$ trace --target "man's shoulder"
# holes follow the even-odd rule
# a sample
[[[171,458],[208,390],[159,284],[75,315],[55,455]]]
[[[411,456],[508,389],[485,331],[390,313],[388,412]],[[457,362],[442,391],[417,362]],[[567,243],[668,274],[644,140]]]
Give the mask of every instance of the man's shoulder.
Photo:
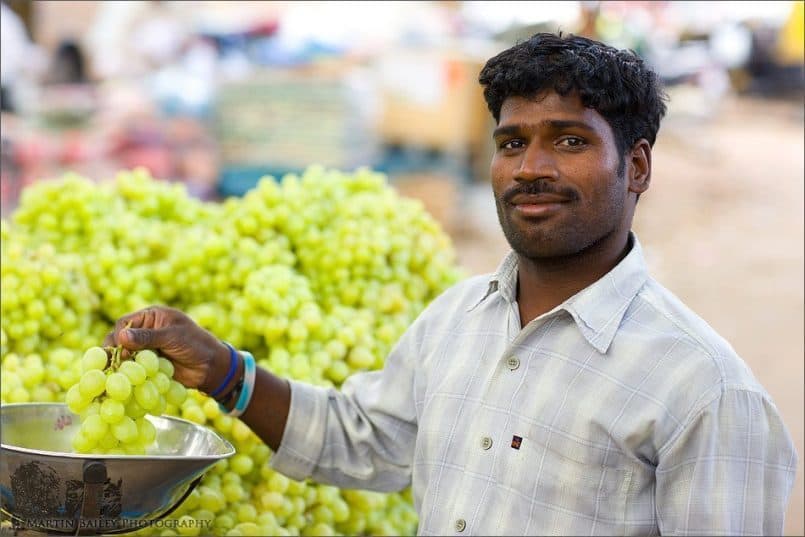
[[[634,324],[642,325],[655,335],[658,342],[663,342],[676,349],[675,355],[684,357],[684,363],[673,363],[668,366],[678,369],[689,369],[692,375],[702,382],[720,384],[722,388],[733,387],[752,390],[763,391],[751,370],[728,341],[717,332],[711,325],[684,303],[672,292],[654,279],[650,278],[636,296],[633,306],[634,313],[630,317]]]

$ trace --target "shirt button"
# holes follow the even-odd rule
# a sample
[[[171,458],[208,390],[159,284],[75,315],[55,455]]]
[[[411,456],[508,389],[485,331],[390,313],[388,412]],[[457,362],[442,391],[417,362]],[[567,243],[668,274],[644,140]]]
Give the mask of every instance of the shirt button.
[[[458,532],[462,532],[464,531],[466,527],[466,523],[464,519],[457,519],[455,523],[455,530]]]
[[[493,443],[492,439],[489,437],[484,436],[481,440],[481,445],[482,449],[487,450],[491,448]]]
[[[517,357],[513,356],[512,356],[507,359],[506,363],[510,370],[515,370],[519,367],[520,363],[520,361]]]

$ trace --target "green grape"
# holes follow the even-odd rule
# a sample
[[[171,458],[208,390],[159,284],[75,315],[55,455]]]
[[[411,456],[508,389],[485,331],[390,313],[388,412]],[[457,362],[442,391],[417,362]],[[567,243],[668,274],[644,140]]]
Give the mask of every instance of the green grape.
[[[202,425],[206,423],[206,416],[202,408],[197,405],[188,406],[182,409],[182,417],[188,420]]]
[[[218,489],[201,485],[199,492],[200,495],[199,500],[199,504],[202,508],[214,513],[221,511],[226,505],[226,500],[222,493]]]
[[[118,400],[111,398],[106,398],[101,404],[99,413],[104,422],[108,424],[114,424],[119,422],[125,415],[125,405]]]
[[[270,491],[281,493],[285,493],[289,488],[291,480],[285,476],[279,473],[275,472],[271,472],[272,475],[268,478],[268,487]]]
[[[274,511],[278,510],[282,504],[283,500],[283,495],[277,492],[266,492],[261,496],[260,501],[263,508],[267,510]]]
[[[143,383],[135,387],[133,393],[134,397],[139,405],[146,410],[150,410],[156,408],[159,403],[159,393],[155,385],[152,381],[148,380]]]
[[[146,370],[138,363],[131,361],[125,361],[119,365],[119,372],[127,376],[132,386],[138,386],[145,382],[147,375]]]
[[[131,418],[134,419],[140,418],[146,415],[147,411],[139,405],[135,398],[130,398],[125,404],[125,414]]]
[[[96,398],[81,412],[80,416],[82,423],[88,417],[94,415],[99,415],[101,407],[100,398]]]
[[[244,503],[239,506],[237,510],[237,518],[239,522],[252,522],[256,521],[258,513],[256,507],[252,504],[248,503]]]
[[[144,350],[139,352],[138,352],[135,358],[135,362],[143,367],[148,377],[153,377],[159,370],[159,361],[157,356],[152,350]]]
[[[231,515],[223,513],[217,516],[214,523],[214,527],[219,530],[228,530],[234,527],[236,522],[235,517]],[[269,532],[265,535],[271,535]]]
[[[95,446],[96,442],[88,438],[83,431],[79,430],[79,432],[74,435],[72,439],[72,445],[76,452],[81,453],[87,453],[91,451]]]
[[[222,492],[228,502],[232,503],[240,501],[245,495],[244,491],[241,485],[232,483],[231,484],[222,485]]]
[[[177,526],[177,530],[180,535],[185,536],[194,536],[199,535],[201,527],[192,516],[188,515],[183,515],[178,519],[179,523]]]
[[[105,390],[106,377],[102,370],[93,369],[82,374],[79,384],[79,388],[83,396],[90,399],[101,394]]]
[[[159,367],[159,371],[163,373],[169,379],[173,377],[174,373],[174,367],[171,361],[163,357],[158,357]]]
[[[138,442],[143,445],[147,446],[153,443],[156,437],[157,432],[155,427],[149,420],[144,417],[139,417],[136,421],[138,432]]]
[[[171,381],[169,376],[159,370],[152,378],[152,381],[156,387],[159,394],[164,396],[169,390]]]
[[[232,430],[231,434],[233,439],[238,443],[246,443],[253,435],[252,431],[240,420],[235,420],[232,425]]]
[[[103,420],[100,414],[93,414],[88,416],[82,421],[81,430],[87,439],[97,442],[106,435],[109,428],[108,424]]]
[[[82,372],[86,372],[95,369],[103,371],[106,367],[108,358],[105,350],[100,347],[90,347],[84,354],[81,360]]]
[[[232,457],[230,462],[230,466],[235,473],[242,476],[248,473],[253,469],[254,465],[253,460],[249,456],[242,453],[238,453]]]
[[[119,422],[111,426],[112,432],[114,435],[121,443],[126,444],[133,442],[138,438],[139,432],[136,424],[134,420],[128,416],[124,416]]]
[[[158,397],[157,405],[150,411],[153,415],[160,416],[164,414],[167,408],[167,400],[164,396],[160,395]]]
[[[375,359],[372,353],[364,347],[357,346],[352,349],[347,358],[349,365],[356,369],[361,369],[370,368],[374,363]]]
[[[204,413],[206,418],[214,421],[217,417],[221,415],[221,410],[219,405],[216,401],[209,397],[202,405],[202,409]]]
[[[79,385],[76,384],[69,389],[66,394],[66,402],[70,410],[74,413],[79,414],[90,405],[91,399],[85,397],[80,390]],[[8,383],[8,377],[4,375],[3,381]]]
[[[253,522],[241,522],[232,529],[238,531],[240,535],[247,536],[257,536],[261,535],[259,526]],[[230,531],[230,535],[233,533]]]
[[[187,395],[187,391],[185,387],[181,384],[175,380],[171,380],[169,388],[166,394],[166,398],[169,403],[178,407],[186,400]]]
[[[107,378],[105,388],[109,397],[118,401],[126,402],[132,393],[132,386],[128,376],[119,372],[112,372]]]
[[[350,511],[349,506],[346,501],[339,497],[332,503],[329,506],[332,512],[334,522],[339,523],[344,522],[349,519]]]
[[[306,530],[302,535],[314,537],[319,537],[330,536],[336,534],[333,528],[330,524],[321,521],[317,521],[312,527],[306,529]],[[387,535],[394,535],[394,533],[390,533]]]
[[[203,526],[207,528],[211,526],[216,518],[214,512],[210,511],[203,508],[200,508],[193,511],[191,515],[196,521],[204,523]]]
[[[119,441],[111,434],[107,434],[99,440],[98,445],[101,448],[108,450],[119,447]]]

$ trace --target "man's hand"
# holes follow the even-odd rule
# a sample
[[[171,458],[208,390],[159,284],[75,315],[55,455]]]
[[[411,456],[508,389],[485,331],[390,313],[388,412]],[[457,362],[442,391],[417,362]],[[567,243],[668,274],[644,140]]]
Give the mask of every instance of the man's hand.
[[[178,310],[162,306],[153,306],[122,317],[117,321],[114,329],[105,339],[104,346],[122,346],[124,358],[130,356],[130,352],[145,349],[155,350],[173,362],[175,370],[174,378],[189,388],[196,388],[208,394],[215,390],[225,378],[230,362],[229,349],[213,335],[196,324],[190,317]],[[290,407],[291,395],[289,382],[274,375],[258,366],[251,403],[241,418],[274,452],[279,448]],[[236,378],[243,374],[242,360],[237,369]]]
[[[209,332],[199,326],[187,315],[176,309],[160,306],[153,306],[122,317],[117,320],[114,330],[108,334],[104,341],[105,346],[123,346],[125,356],[129,355],[128,351],[151,349],[171,360],[175,368],[174,378],[188,388],[196,388],[208,394],[215,389],[225,376],[221,371],[225,371],[229,363],[229,349]]]

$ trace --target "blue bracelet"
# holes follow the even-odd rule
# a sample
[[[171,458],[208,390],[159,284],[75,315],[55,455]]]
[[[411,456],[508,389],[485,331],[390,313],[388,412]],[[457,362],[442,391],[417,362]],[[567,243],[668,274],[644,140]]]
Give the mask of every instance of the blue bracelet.
[[[233,347],[229,343],[223,342],[228,348],[230,352],[230,366],[227,374],[224,380],[220,386],[209,395],[213,398],[220,394],[229,383],[233,377],[237,368],[237,353]]]
[[[237,402],[232,411],[228,412],[228,416],[239,417],[244,413],[248,406],[251,398],[253,394],[256,376],[256,365],[255,360],[249,352],[241,351],[244,361],[244,376],[243,387]]]

